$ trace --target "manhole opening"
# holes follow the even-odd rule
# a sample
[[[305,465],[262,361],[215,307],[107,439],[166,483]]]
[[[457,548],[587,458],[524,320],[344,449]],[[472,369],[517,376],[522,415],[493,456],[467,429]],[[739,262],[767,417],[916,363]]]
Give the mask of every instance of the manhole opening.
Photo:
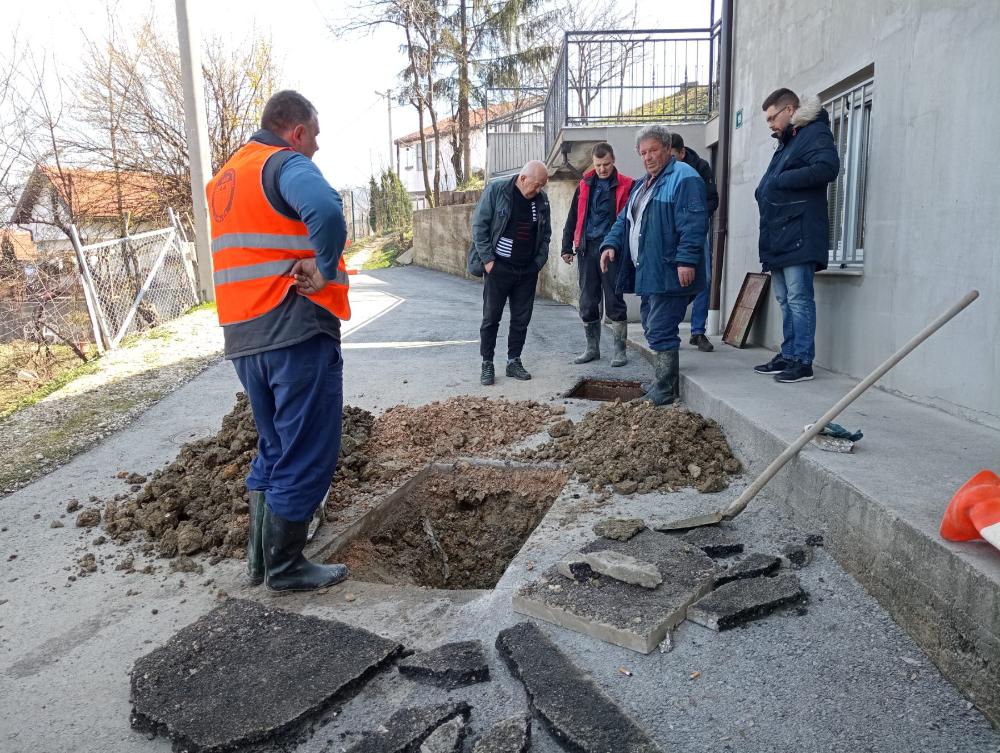
[[[578,382],[564,397],[597,401],[612,402],[618,399],[626,401],[641,397],[646,393],[639,381],[625,381],[594,379],[584,379]]]
[[[390,584],[407,584],[443,589],[492,589],[560,493],[568,477],[565,471],[526,467],[516,468],[459,463],[429,466],[376,508],[327,561],[347,563],[353,579]]]

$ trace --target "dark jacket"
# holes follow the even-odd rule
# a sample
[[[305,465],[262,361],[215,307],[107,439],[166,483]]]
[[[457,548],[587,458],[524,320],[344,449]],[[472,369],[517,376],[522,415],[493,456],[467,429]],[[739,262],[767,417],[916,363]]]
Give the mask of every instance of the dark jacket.
[[[719,196],[713,170],[711,164],[706,160],[700,157],[694,150],[689,147],[685,147],[685,157],[683,161],[695,169],[705,183],[707,200],[708,214],[710,218],[717,209],[719,204]]]
[[[597,178],[596,172],[592,169],[585,173],[583,179],[578,183],[572,198],[562,237],[562,254],[575,254],[577,227],[579,223],[580,197],[581,191],[585,185],[591,191]],[[628,192],[632,189],[633,179],[620,173],[615,168],[610,177],[608,203],[611,217],[614,219],[627,201]],[[584,221],[581,229],[586,230],[586,214],[589,209],[589,203],[584,205]],[[585,247],[582,238],[579,245]],[[617,206],[620,200],[623,206]]]
[[[830,127],[829,117],[816,98],[802,102],[781,138],[770,163],[755,192],[760,215],[759,256],[764,271],[813,262],[818,270],[826,269],[829,256],[827,185],[838,176],[840,162]]]
[[[620,262],[616,288],[619,293],[684,295],[693,297],[706,286],[706,246],[708,223],[705,184],[695,170],[687,164],[672,159],[658,176],[652,188],[653,196],[641,218],[639,241],[638,265],[633,264],[629,246],[631,207],[645,178],[637,178],[628,202],[602,243],[602,248],[613,247]],[[694,267],[696,272],[693,284],[682,288],[677,273],[677,266]]]
[[[485,272],[485,265],[496,258],[495,249],[510,217],[517,175],[512,178],[498,178],[488,183],[474,211],[472,219],[472,242],[468,251],[467,272],[473,276],[482,277]],[[538,202],[538,228],[534,261],[539,272],[548,260],[548,249],[551,236],[550,206],[545,191],[540,191],[536,198]]]

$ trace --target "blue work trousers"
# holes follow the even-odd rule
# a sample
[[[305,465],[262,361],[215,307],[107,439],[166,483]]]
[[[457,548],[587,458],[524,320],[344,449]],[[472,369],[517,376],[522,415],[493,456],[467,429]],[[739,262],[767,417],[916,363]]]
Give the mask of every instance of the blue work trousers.
[[[680,345],[679,326],[683,319],[692,296],[657,294],[641,296],[640,314],[643,331],[650,349],[656,352],[678,350]]]
[[[318,335],[295,345],[233,359],[233,364],[248,396],[258,431],[258,454],[252,464],[246,483],[249,489],[264,492],[267,505],[272,513],[287,520],[301,522],[310,519],[329,488],[335,472],[341,441],[343,398],[343,362],[339,342],[326,335]]]

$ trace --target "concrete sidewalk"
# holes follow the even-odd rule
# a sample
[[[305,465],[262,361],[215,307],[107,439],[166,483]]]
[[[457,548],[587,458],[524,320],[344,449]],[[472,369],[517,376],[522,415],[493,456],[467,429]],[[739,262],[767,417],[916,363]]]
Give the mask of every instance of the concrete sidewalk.
[[[0,585],[0,751],[7,753],[165,753],[171,748],[164,738],[147,739],[129,729],[129,673],[134,661],[207,612],[228,595],[361,626],[421,651],[451,640],[481,639],[487,647],[493,680],[461,691],[430,690],[390,671],[377,677],[343,708],[327,713],[297,750],[330,753],[362,729],[374,729],[399,707],[460,698],[472,704],[474,736],[497,720],[526,709],[524,691],[492,649],[498,631],[523,619],[511,611],[511,595],[567,553],[594,537],[590,527],[601,518],[618,515],[662,519],[721,504],[739,492],[745,478],[715,496],[687,489],[671,494],[613,496],[603,508],[586,504],[587,489],[570,482],[492,591],[445,591],[349,582],[326,593],[275,597],[245,584],[242,562],[200,560],[204,574],[173,573],[165,560],[136,557],[136,572],[115,571],[114,563],[126,550],[113,543],[94,544],[99,529],[77,529],[67,514],[64,528],[50,528],[71,497],[107,499],[128,489],[115,475],[120,470],[147,473],[173,460],[181,443],[215,432],[240,387],[229,363],[209,369],[145,413],[133,425],[31,485],[0,500],[0,552],[6,567]],[[677,630],[673,652],[642,655],[540,622],[543,631],[600,687],[645,727],[664,751],[739,751],[745,753],[857,751],[997,753],[1000,736],[864,589],[829,554],[851,553],[849,531],[830,522],[827,528],[830,551],[818,547],[813,563],[797,573],[811,596],[807,609],[781,611],[741,629],[718,634],[687,622]],[[560,397],[581,377],[648,379],[652,369],[637,353],[623,369],[611,369],[606,360],[578,368],[569,362],[584,347],[582,328],[573,308],[538,300],[523,358],[534,379],[523,383],[501,377],[493,388],[480,387],[477,337],[482,293],[476,284],[419,268],[384,270],[351,278],[355,318],[345,330],[345,401],[378,412],[396,403],[422,404],[460,394],[559,402],[575,420],[595,405]],[[720,416],[736,450],[756,468],[783,439],[791,439],[814,412],[812,404],[775,410],[773,435],[755,427],[771,415],[759,397],[773,386],[736,376],[752,353],[685,353],[686,391],[695,407]],[[868,415],[844,418],[870,432],[853,458],[807,453],[737,521],[736,532],[749,551],[774,552],[819,531],[783,505],[808,511],[791,489],[789,477],[800,465],[866,467],[878,481],[884,426],[892,426],[896,398],[876,394],[858,406]],[[861,504],[805,475],[810,504]],[[810,385],[774,386],[776,403],[790,393],[825,404],[822,389],[837,390],[822,379]],[[711,381],[742,396],[753,421],[697,385]],[[85,550],[98,554],[99,571],[71,582],[76,561]],[[555,753],[561,748],[537,722],[532,751]],[[868,564],[887,583],[897,570],[888,556]],[[913,448],[930,442],[927,431],[906,439]],[[915,492],[932,479],[910,478],[905,488]],[[956,546],[954,561],[973,561]],[[931,457],[924,465],[938,469],[947,464]]]
[[[825,530],[827,550],[865,586],[922,647],[949,678],[965,691],[997,724],[1000,719],[1000,552],[984,542],[952,543],[942,540],[938,531],[943,513],[954,492],[978,470],[997,467],[1000,460],[1000,432],[872,387],[835,421],[865,435],[850,454],[829,453],[809,445],[768,485],[773,493],[808,524]],[[784,385],[752,371],[754,365],[768,361],[774,353],[760,347],[738,350],[713,337],[716,350],[705,354],[688,345],[684,335],[681,357],[682,397],[689,407],[719,421],[752,475],[760,472],[792,441],[858,383],[854,379],[817,368],[815,381]],[[648,358],[653,357],[639,328],[634,328],[631,344]],[[938,336],[948,337],[948,327]]]

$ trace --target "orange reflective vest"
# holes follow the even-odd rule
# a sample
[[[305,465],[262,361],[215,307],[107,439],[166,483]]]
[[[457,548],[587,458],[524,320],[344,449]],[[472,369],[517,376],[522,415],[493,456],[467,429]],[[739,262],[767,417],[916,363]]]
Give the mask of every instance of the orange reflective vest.
[[[257,318],[276,308],[294,284],[294,278],[287,275],[297,260],[316,257],[305,224],[282,215],[272,207],[264,192],[262,178],[264,165],[269,157],[287,147],[275,147],[252,141],[239,149],[211,180],[206,188],[211,223],[212,255],[218,316],[221,325],[235,324]],[[349,280],[344,260],[341,256],[336,277],[320,291],[307,297],[342,320],[350,319],[348,296]]]

